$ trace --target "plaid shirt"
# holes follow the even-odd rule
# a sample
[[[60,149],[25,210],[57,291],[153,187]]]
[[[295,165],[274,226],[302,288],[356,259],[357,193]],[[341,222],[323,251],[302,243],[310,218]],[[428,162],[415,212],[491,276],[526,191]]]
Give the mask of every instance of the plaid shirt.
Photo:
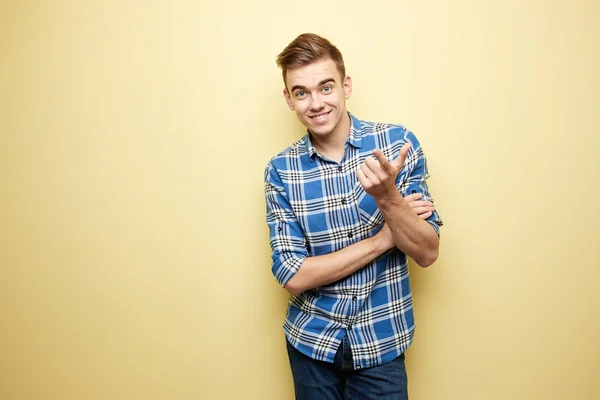
[[[432,201],[426,182],[428,176],[425,156],[415,136],[401,125],[381,124],[362,121],[351,115],[351,130],[345,145],[345,153],[339,164],[320,155],[312,144],[308,134],[272,159],[265,170],[266,219],[269,227],[272,252],[272,273],[283,287],[298,270],[305,258],[332,253],[376,234],[382,227],[384,220],[373,198],[365,192],[356,176],[357,167],[378,147],[389,160],[395,159],[405,142],[411,142],[412,146],[396,182],[398,189],[403,196],[412,193],[423,193],[423,200]],[[408,348],[414,336],[414,322],[407,256],[395,247],[388,251],[356,272],[336,282],[306,291],[297,296],[291,296],[284,327],[288,341],[301,352],[314,359],[331,362],[344,336],[348,336],[356,369],[372,367],[393,360]],[[442,221],[435,211],[427,220],[438,234]]]

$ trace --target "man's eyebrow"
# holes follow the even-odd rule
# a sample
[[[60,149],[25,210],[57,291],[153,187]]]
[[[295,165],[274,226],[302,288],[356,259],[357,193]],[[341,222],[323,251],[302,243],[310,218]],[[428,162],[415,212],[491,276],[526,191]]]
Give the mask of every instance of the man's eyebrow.
[[[335,79],[333,78],[328,78],[319,82],[318,86],[322,86],[328,83],[333,82],[335,83]],[[301,85],[295,85],[291,88],[291,92],[293,92],[298,89],[306,90],[306,87]]]

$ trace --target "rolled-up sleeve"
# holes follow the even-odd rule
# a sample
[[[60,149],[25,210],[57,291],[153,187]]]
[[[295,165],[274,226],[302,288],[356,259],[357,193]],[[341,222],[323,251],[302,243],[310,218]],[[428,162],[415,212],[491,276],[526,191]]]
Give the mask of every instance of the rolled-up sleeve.
[[[407,156],[404,167],[398,177],[397,183],[400,193],[404,196],[415,193],[420,193],[423,195],[421,200],[426,200],[433,203],[434,201],[429,191],[426,181],[430,176],[428,172],[427,161],[422,148],[415,135],[411,131],[406,132],[405,140],[411,142],[412,146]],[[440,227],[444,224],[436,208],[436,210],[425,220],[431,225],[440,237]]]
[[[269,163],[266,168],[264,181],[265,187],[266,209],[266,219],[270,234],[270,238],[272,265],[272,272],[278,282],[283,286],[295,275],[302,263],[308,256],[305,234],[296,217],[291,206],[281,179],[274,167]]]

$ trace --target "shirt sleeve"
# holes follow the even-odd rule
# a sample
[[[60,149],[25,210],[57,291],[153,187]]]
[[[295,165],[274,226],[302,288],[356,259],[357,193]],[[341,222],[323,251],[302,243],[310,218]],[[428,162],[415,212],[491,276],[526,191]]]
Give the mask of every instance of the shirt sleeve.
[[[272,272],[278,282],[284,287],[299,269],[303,261],[308,257],[307,245],[304,232],[295,215],[278,172],[269,163],[265,170],[266,221],[269,228],[272,264]]]
[[[405,140],[412,144],[406,159],[404,167],[399,174],[397,181],[397,187],[403,197],[415,193],[421,193],[423,196],[421,200],[426,200],[433,203],[434,201],[429,191],[426,181],[430,176],[428,172],[427,161],[422,148],[416,137],[412,132],[406,131]],[[439,238],[440,232],[440,227],[444,224],[436,208],[436,210],[425,220],[434,228]]]

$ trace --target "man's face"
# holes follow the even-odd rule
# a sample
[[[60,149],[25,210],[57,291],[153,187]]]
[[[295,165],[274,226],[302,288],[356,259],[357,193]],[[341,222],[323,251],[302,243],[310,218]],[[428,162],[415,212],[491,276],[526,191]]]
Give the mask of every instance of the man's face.
[[[342,121],[348,118],[346,108],[345,101],[350,97],[352,89],[351,77],[341,77],[334,61],[330,59],[324,59],[308,65],[287,71],[284,93],[287,103],[291,110],[295,111],[299,120],[311,133],[319,138],[327,139],[326,136],[349,133],[347,132],[338,132],[345,126]]]

